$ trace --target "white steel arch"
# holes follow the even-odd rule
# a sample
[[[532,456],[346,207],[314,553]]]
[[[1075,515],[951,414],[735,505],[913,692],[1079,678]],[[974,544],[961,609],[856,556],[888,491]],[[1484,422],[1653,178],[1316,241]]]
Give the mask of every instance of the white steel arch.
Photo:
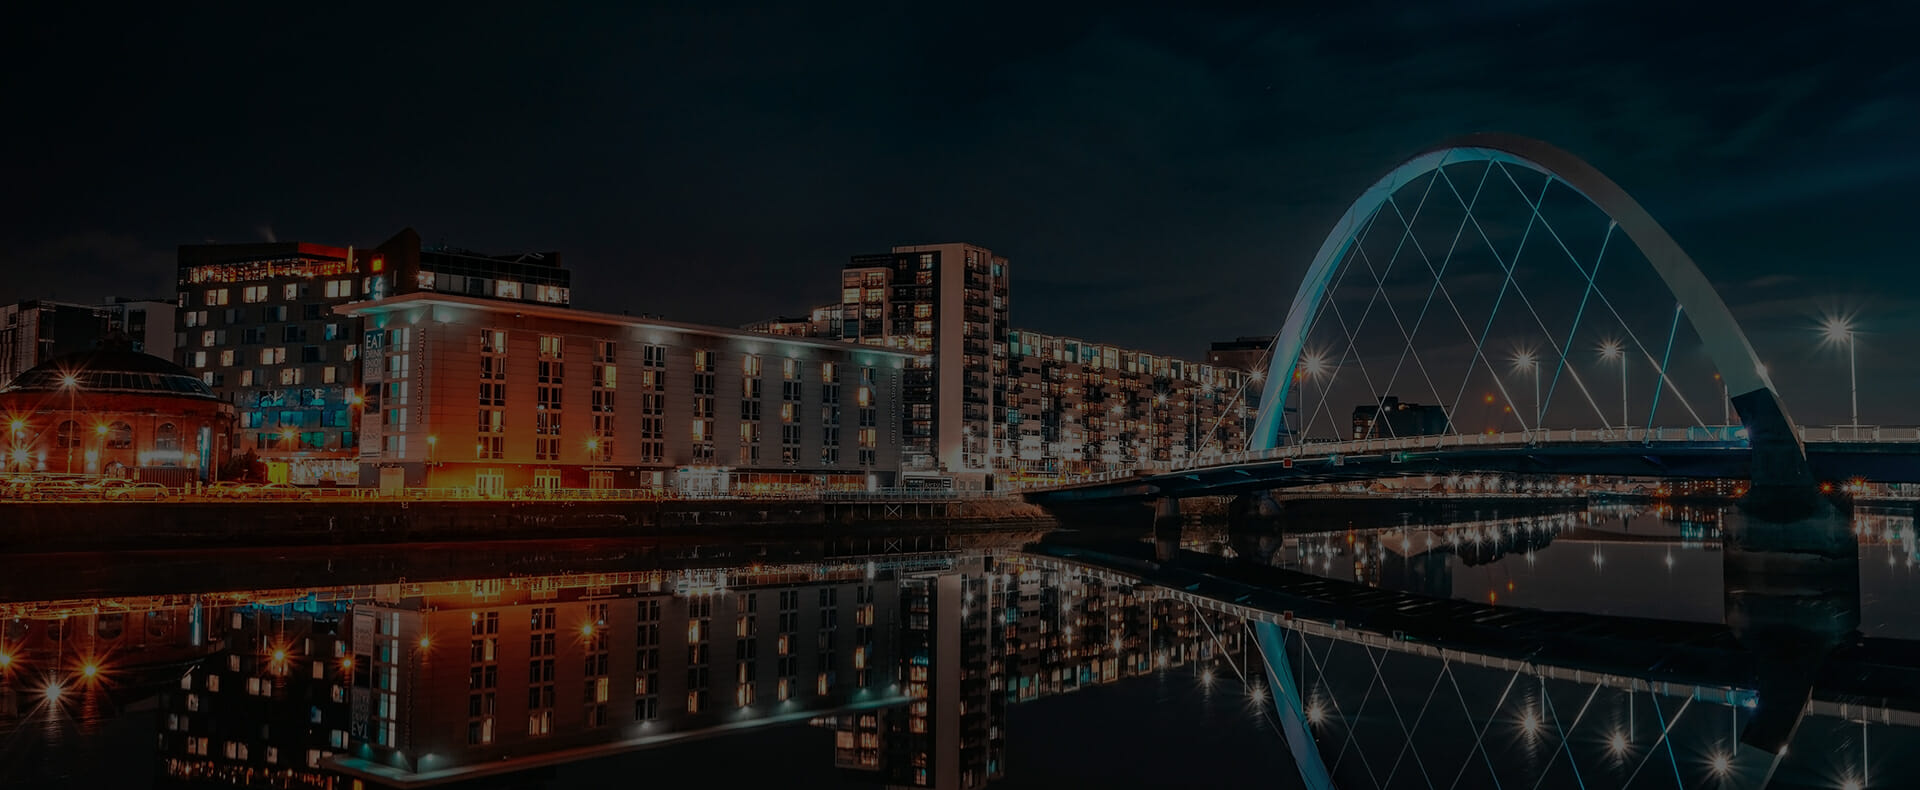
[[[1804,451],[1776,391],[1742,330],[1712,285],[1675,241],[1625,190],[1584,160],[1542,141],[1512,135],[1481,133],[1453,139],[1430,148],[1406,160],[1369,187],[1346,211],[1316,253],[1273,346],[1250,449],[1267,449],[1277,445],[1284,422],[1284,409],[1301,351],[1339,265],[1357,241],[1369,219],[1404,186],[1443,167],[1470,161],[1522,167],[1562,182],[1602,210],[1639,249],[1675,297],[1727,387],[1756,448],[1771,447],[1776,458],[1790,441],[1789,469],[1767,463],[1781,482],[1806,480]]]

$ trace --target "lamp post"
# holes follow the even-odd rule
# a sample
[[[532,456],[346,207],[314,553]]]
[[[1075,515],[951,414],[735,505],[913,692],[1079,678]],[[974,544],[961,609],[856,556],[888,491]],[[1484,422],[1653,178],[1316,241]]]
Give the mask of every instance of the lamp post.
[[[1328,366],[1324,356],[1313,352],[1301,360],[1301,378],[1306,382],[1310,382],[1318,378],[1327,371]],[[1301,400],[1303,409],[1300,440],[1303,444],[1307,439],[1307,435],[1316,407],[1308,410],[1310,399],[1303,385],[1301,393]],[[1323,400],[1326,393],[1322,391],[1319,395]]]
[[[76,398],[78,386],[77,377],[72,373],[66,373],[60,378],[61,386],[68,393],[68,406],[66,419],[55,434],[61,436],[66,450],[66,474],[72,474],[74,444],[78,441],[77,430],[78,426],[74,419],[76,415]]]
[[[1539,385],[1538,362],[1532,350],[1523,350],[1517,354],[1513,361],[1515,369],[1523,369],[1528,371],[1533,381],[1535,420],[1531,429],[1537,429],[1542,418],[1542,406]]]
[[[1845,343],[1848,351],[1850,402],[1850,427],[1856,439],[1858,435],[1859,425],[1857,389],[1857,376],[1855,346],[1855,334],[1850,317],[1829,317],[1824,323],[1822,329],[1824,337],[1828,342]]]
[[[1618,360],[1620,367],[1622,417],[1621,428],[1624,433],[1629,424],[1627,377],[1628,373],[1623,346],[1619,341],[1609,340],[1602,343],[1600,350],[1601,359],[1612,360]]]

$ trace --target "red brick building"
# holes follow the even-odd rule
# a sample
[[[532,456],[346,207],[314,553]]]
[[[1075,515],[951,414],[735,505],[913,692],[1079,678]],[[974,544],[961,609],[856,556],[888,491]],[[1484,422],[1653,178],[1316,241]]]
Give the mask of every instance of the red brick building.
[[[86,475],[137,476],[171,483],[209,479],[228,456],[235,415],[234,406],[216,397],[202,380],[168,360],[127,350],[103,349],[60,356],[31,368],[0,389],[0,431],[4,431],[4,471]]]

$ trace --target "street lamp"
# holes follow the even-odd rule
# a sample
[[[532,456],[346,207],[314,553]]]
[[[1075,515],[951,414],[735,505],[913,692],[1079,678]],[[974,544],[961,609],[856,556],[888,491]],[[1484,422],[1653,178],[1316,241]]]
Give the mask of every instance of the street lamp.
[[[1857,438],[1859,427],[1855,343],[1855,335],[1851,319],[1847,317],[1834,316],[1826,319],[1822,327],[1822,333],[1825,340],[1831,343],[1845,342],[1848,351],[1851,409],[1850,427]]]
[[[72,475],[74,444],[78,441],[77,424],[74,420],[76,409],[76,397],[79,384],[76,375],[70,372],[62,375],[60,379],[61,388],[68,393],[68,402],[67,417],[61,431],[56,431],[57,435],[64,433],[63,439],[66,446],[66,473]]]
[[[1533,380],[1535,415],[1535,420],[1533,428],[1537,429],[1542,418],[1543,411],[1540,394],[1539,367],[1534,351],[1529,349],[1518,352],[1513,361],[1514,369],[1519,370],[1524,369],[1530,373]]]
[[[1622,405],[1622,418],[1621,427],[1624,432],[1629,425],[1627,376],[1628,372],[1623,345],[1618,340],[1608,340],[1603,342],[1600,348],[1600,357],[1605,360],[1617,360],[1620,366]]]
[[[1309,353],[1300,360],[1300,369],[1296,376],[1309,382],[1320,377],[1327,372],[1329,366],[1325,357],[1319,353]],[[1307,410],[1309,399],[1303,386],[1301,394],[1301,403],[1303,410],[1301,418],[1301,433],[1300,440],[1304,442],[1314,414],[1318,409]],[[1323,400],[1326,392],[1319,393]]]

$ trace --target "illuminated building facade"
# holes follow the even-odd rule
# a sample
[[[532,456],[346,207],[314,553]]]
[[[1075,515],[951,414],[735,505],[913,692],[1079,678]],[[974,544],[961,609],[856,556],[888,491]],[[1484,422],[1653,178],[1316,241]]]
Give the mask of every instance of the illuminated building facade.
[[[996,458],[1005,455],[1004,386],[1010,302],[1010,267],[1008,259],[976,245],[952,243],[894,247],[890,253],[855,256],[841,272],[840,337],[847,341],[904,350],[915,355],[908,371],[903,398],[903,473],[912,481],[977,489],[989,487]]]
[[[179,249],[176,359],[238,408],[240,423],[234,450],[261,455],[271,480],[300,484],[356,484],[359,470],[359,429],[362,401],[359,358],[363,334],[358,320],[335,309],[354,302],[422,291],[457,294],[516,303],[562,306],[570,304],[570,275],[554,252],[490,256],[454,249],[422,250],[418,234],[409,227],[375,248],[361,249],[295,242],[248,244],[182,245]]]
[[[903,478],[908,485],[954,485],[966,488],[1025,483],[1242,449],[1257,407],[1269,338],[1247,337],[1214,345],[1204,363],[1010,328],[1010,268],[1006,258],[969,244],[897,246],[887,254],[855,256],[841,271],[841,302],[814,308],[809,314],[749,324],[748,330],[798,337],[837,337],[853,343],[904,350],[918,355],[909,365],[903,399]]]
[[[120,348],[104,349],[55,357],[21,374],[0,390],[1,429],[6,432],[5,469],[10,472],[132,476],[173,485],[209,480],[227,458],[235,410],[189,372],[161,358]]]
[[[1018,329],[1007,340],[1010,364],[1006,425],[1014,447],[1007,474],[1017,482],[1128,468],[1147,462],[1179,462],[1242,449],[1256,413],[1245,401],[1258,396],[1257,375],[1239,367],[1223,367]]]
[[[470,766],[479,775],[510,772],[555,751],[629,748],[643,739],[674,733],[733,729],[775,716],[897,699],[891,626],[897,616],[897,570],[863,563],[841,563],[611,574],[580,584],[581,577],[497,579],[355,606],[353,617],[354,662],[367,668],[352,689],[357,760],[420,772]],[[357,776],[365,769],[350,763],[340,767]]]
[[[489,496],[520,488],[603,489],[669,488],[700,493],[855,490],[895,485],[900,462],[900,395],[908,354],[832,341],[780,338],[746,331],[450,295],[417,293],[351,306],[345,312],[367,320],[363,372],[366,390],[360,461],[362,485],[468,488]]]
[[[815,307],[805,316],[784,316],[743,326],[748,331],[787,336],[802,337],[841,338],[843,330],[843,304],[834,303]]]
[[[367,671],[354,666],[344,627],[351,604],[306,602],[277,606],[251,604],[197,609],[208,653],[160,694],[159,753],[161,775],[190,782],[249,787],[337,787],[341,784],[321,770],[322,761],[348,750],[353,709],[350,690]]]

